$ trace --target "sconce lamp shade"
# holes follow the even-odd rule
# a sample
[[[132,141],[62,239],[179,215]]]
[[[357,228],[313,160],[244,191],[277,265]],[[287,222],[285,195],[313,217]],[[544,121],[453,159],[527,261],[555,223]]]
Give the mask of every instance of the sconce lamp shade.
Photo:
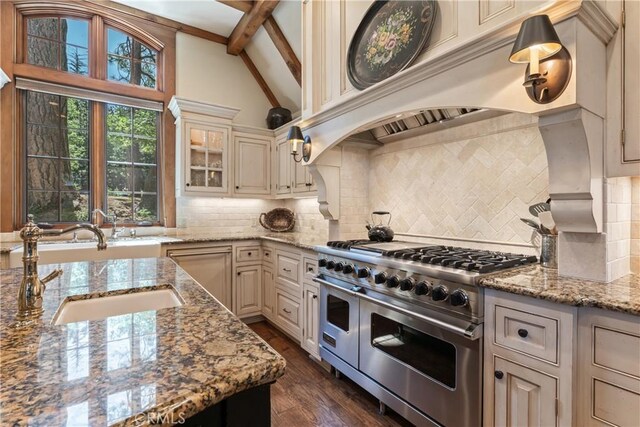
[[[287,138],[290,144],[302,144],[304,141],[304,137],[302,133],[301,128],[298,126],[292,126],[289,131]]]
[[[531,59],[532,50],[535,51],[536,59],[539,60],[552,56],[562,49],[562,45],[550,19],[547,15],[536,15],[525,20],[522,24],[512,50],[509,60],[513,63],[528,63]]]

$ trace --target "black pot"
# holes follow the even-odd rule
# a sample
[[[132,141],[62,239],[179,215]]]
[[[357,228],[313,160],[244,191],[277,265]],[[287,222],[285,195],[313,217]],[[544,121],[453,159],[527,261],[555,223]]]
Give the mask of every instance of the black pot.
[[[276,107],[269,110],[268,115],[266,119],[268,128],[272,130],[280,127],[292,120],[292,115],[290,110],[282,107]]]

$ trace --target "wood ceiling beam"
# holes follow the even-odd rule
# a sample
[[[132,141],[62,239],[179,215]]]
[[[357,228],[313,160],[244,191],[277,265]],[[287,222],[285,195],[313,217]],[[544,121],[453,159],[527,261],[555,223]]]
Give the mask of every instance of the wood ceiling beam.
[[[234,55],[239,55],[255,33],[271,14],[280,1],[278,0],[258,0],[254,2],[250,11],[244,14],[228,38],[227,47],[227,53]]]
[[[226,5],[241,11],[245,13],[247,13],[252,9],[254,1],[250,0],[217,0],[218,2]]]
[[[256,67],[246,52],[247,51],[242,50],[239,55],[259,85],[273,107],[281,107],[277,99]]]
[[[291,46],[273,16],[269,16],[263,24],[264,27],[277,49],[281,55],[296,81],[301,87],[301,64]]]

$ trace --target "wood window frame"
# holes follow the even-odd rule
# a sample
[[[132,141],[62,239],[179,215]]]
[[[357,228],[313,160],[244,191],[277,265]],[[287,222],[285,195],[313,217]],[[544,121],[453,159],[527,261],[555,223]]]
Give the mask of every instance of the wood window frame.
[[[163,103],[158,138],[158,221],[156,225],[175,228],[175,129],[171,114],[166,108],[175,93],[175,39],[176,29],[114,9],[104,4],[85,2],[71,2],[16,0],[0,2],[0,44],[1,48],[0,65],[12,80],[0,93],[0,97],[3,107],[0,113],[0,151],[3,155],[0,161],[0,233],[18,230],[22,225],[26,215],[24,203],[24,163],[26,149],[24,145],[24,98],[15,87],[15,79],[19,77],[154,101]],[[89,76],[84,76],[25,63],[26,41],[26,18],[41,16],[50,16],[89,19]],[[111,27],[129,35],[158,52],[156,85],[154,89],[106,80],[107,39],[106,28]],[[91,112],[91,161],[93,166],[89,177],[92,184],[91,201],[94,208],[104,208],[106,204],[106,162],[105,117],[104,104],[94,102]]]

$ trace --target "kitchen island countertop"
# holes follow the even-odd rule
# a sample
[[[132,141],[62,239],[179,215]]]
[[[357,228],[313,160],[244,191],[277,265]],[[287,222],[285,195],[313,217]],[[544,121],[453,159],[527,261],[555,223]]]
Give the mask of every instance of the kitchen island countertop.
[[[2,309],[0,313],[0,415],[3,425],[144,425],[155,417],[163,416],[174,421],[189,417],[239,392],[272,382],[284,374],[285,360],[168,258],[147,258],[46,265],[39,266],[41,277],[60,265],[65,273],[48,284],[44,297],[45,312],[40,322],[23,329],[13,328],[17,305],[17,296],[22,269],[0,270]],[[142,312],[57,326],[51,324],[56,309],[67,296],[117,290],[134,293],[142,287],[153,287],[171,283],[186,302],[182,307]]]
[[[631,314],[640,315],[640,274],[630,274],[609,283],[603,283],[582,279],[563,277],[559,276],[557,270],[544,268],[539,265],[530,265],[511,270],[491,274],[482,278],[479,283],[482,287],[518,294],[575,306],[594,307]]]

